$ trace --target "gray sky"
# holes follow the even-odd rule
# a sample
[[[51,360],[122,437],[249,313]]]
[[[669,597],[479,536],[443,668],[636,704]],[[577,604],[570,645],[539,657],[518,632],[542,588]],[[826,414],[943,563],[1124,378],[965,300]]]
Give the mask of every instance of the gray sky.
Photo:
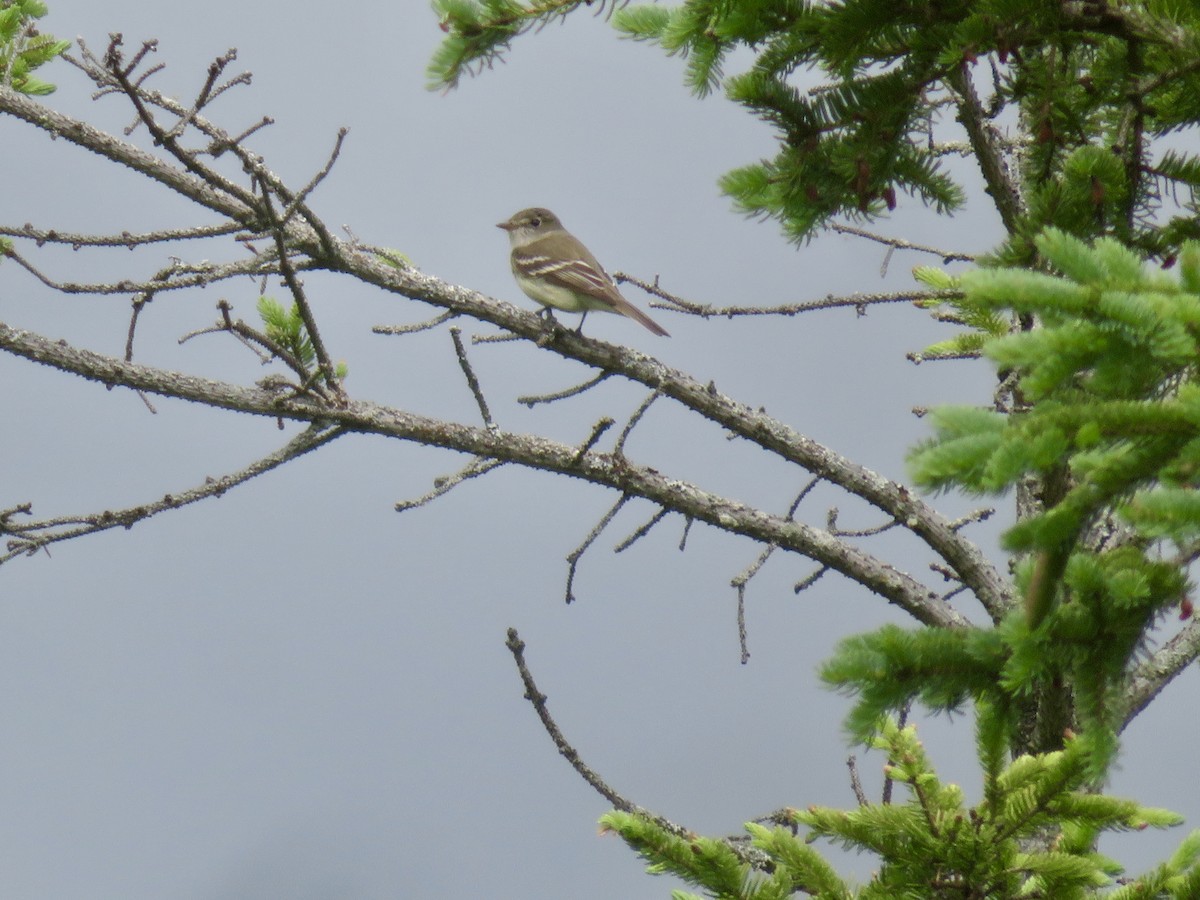
[[[781,805],[851,804],[841,723],[849,702],[818,687],[813,671],[840,637],[901,617],[833,575],[797,597],[791,587],[812,565],[776,556],[749,587],[750,664],[739,665],[732,578],[758,555],[758,546],[696,526],[682,555],[675,517],[619,557],[608,551],[654,511],[631,502],[580,565],[574,606],[563,604],[567,556],[616,498],[596,488],[507,468],[466,485],[431,506],[399,515],[392,508],[465,460],[379,438],[348,438],[220,498],[123,531],[66,544],[0,570],[0,714],[8,729],[0,747],[0,893],[15,898],[665,897],[674,881],[644,876],[640,860],[594,824],[608,806],[559,757],[524,699],[503,635],[516,626],[552,713],[585,760],[627,797],[697,831],[721,835]],[[423,271],[525,305],[508,272],[506,237],[492,226],[523,206],[549,205],[609,268],[642,276],[701,303],[773,303],[908,286],[910,266],[935,260],[898,253],[883,278],[879,247],[836,236],[796,249],[769,225],[739,218],[714,184],[723,171],[774,152],[769,129],[720,97],[697,101],[683,88],[681,62],[617,37],[587,14],[519,41],[506,63],[444,96],[424,90],[424,66],[442,34],[424,2],[358,5],[211,0],[200,13],[147,2],[54,0],[45,30],[104,49],[110,31],[160,40],[158,89],[190,98],[211,58],[234,46],[255,83],[224,96],[210,114],[234,132],[267,113],[277,122],[252,142],[271,167],[298,187],[323,163],[340,125],[351,129],[340,163],[312,201],[326,221],[407,253]],[[988,400],[991,377],[981,364],[909,365],[903,355],[949,334],[907,306],[776,320],[698,321],[658,311],[669,341],[617,317],[590,316],[587,333],[648,351],[887,475],[902,478],[904,449],[926,433],[912,406]],[[153,417],[137,398],[0,356],[2,508],[30,500],[40,516],[82,513],[154,499],[240,467],[284,440],[274,423],[158,399]],[[406,339],[372,336],[370,326],[425,319],[429,307],[315,274],[306,281],[333,356],[348,362],[353,396],[470,422],[478,417],[443,329]],[[4,191],[3,220],[74,230],[138,230],[197,221],[188,207],[72,147],[0,118],[0,141],[27,176]],[[634,459],[779,513],[808,479],[658,402],[628,446]],[[570,386],[590,373],[524,345],[474,346],[471,355],[501,426],[579,442],[601,415],[628,416],[645,394],[615,383],[572,403],[526,410],[513,397]],[[157,298],[140,323],[138,360],[246,383],[265,374],[251,355],[224,337],[175,340],[212,320],[220,296],[250,319],[255,286],[232,282],[217,290]],[[124,348],[129,298],[55,298],[13,265],[0,266],[0,319],[118,355]],[[1197,817],[1200,798],[1174,788],[1195,730],[1172,714],[1196,678],[1189,672],[1127,734],[1128,764],[1113,789]],[[878,230],[965,251],[984,251],[1000,237],[997,223],[977,193],[965,214],[941,221],[909,200]],[[65,251],[38,254],[45,267],[64,280],[153,273],[167,255]],[[82,75],[58,63],[42,76],[60,85],[50,104],[115,131],[132,121],[119,99],[93,103]],[[921,731],[945,778],[975,785],[970,721],[937,719]],[[1135,870],[1176,846],[1183,832],[1122,839],[1120,854]],[[819,490],[801,512],[815,522],[837,503],[848,527],[878,524],[846,497]],[[889,536],[876,545],[919,574],[926,563]],[[864,778],[877,789],[879,759],[867,759]],[[989,524],[974,535],[990,548],[998,531]],[[872,861],[852,858],[847,865],[865,877]]]

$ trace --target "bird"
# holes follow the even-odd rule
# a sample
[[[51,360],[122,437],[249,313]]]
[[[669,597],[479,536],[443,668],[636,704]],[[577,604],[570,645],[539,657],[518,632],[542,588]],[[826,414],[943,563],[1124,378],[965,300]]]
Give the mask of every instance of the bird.
[[[543,305],[545,314],[552,316],[551,308],[583,314],[576,332],[580,332],[588,311],[599,310],[623,315],[638,322],[656,335],[669,336],[666,330],[623,297],[615,284],[589,250],[563,226],[558,217],[548,209],[536,207],[522,210],[496,226],[508,232],[511,245],[511,266],[517,284],[526,295]]]

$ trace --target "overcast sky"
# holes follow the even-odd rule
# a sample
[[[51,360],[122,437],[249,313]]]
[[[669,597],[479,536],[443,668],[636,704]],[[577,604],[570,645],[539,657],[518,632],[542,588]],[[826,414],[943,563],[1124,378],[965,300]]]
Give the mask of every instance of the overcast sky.
[[[568,555],[616,498],[601,489],[508,468],[476,480],[428,507],[398,515],[393,508],[466,460],[380,438],[350,437],[204,505],[13,562],[0,569],[0,773],[0,892],[6,897],[164,898],[666,897],[674,881],[651,878],[618,838],[596,834],[606,804],[559,757],[525,700],[503,637],[516,626],[553,715],[586,761],[623,795],[701,833],[738,834],[743,821],[785,805],[852,804],[841,723],[849,701],[818,687],[814,672],[839,638],[901,617],[845,580],[830,575],[797,597],[791,589],[813,566],[778,554],[748,588],[749,665],[740,665],[731,579],[758,556],[758,546],[696,526],[680,553],[681,521],[671,516],[631,550],[613,557],[611,547],[654,512],[631,502],[581,563],[573,606],[563,604]],[[424,2],[361,4],[212,0],[202,5],[53,0],[44,30],[103,49],[109,32],[159,40],[157,88],[188,99],[203,81],[208,61],[233,46],[254,84],[223,96],[210,115],[235,133],[265,114],[277,121],[252,142],[271,168],[299,187],[321,166],[341,125],[351,129],[339,163],[311,203],[327,222],[406,253],[423,271],[519,304],[498,222],[527,205],[550,206],[609,268],[641,276],[700,303],[776,303],[911,286],[910,266],[936,260],[898,253],[882,275],[882,249],[847,237],[790,247],[771,224],[741,219],[715,187],[721,173],[774,152],[770,130],[721,97],[698,101],[682,85],[682,62],[615,36],[603,20],[583,15],[520,40],[504,64],[446,95],[425,91],[425,67],[442,34]],[[991,377],[983,364],[910,365],[903,356],[950,333],[908,306],[770,320],[705,321],[654,311],[673,336],[663,340],[619,316],[590,316],[586,332],[650,352],[891,477],[904,477],[904,450],[926,433],[912,407],[989,400]],[[241,467],[286,440],[272,422],[157,399],[155,416],[135,397],[1,356],[0,508],[31,501],[40,516],[87,513],[154,499]],[[348,363],[352,396],[473,423],[478,418],[444,328],[409,339],[372,335],[372,325],[421,321],[430,308],[326,276],[306,281],[333,356]],[[0,145],[24,176],[5,185],[2,221],[71,230],[134,231],[198,221],[187,205],[75,148],[0,117]],[[629,443],[633,459],[780,513],[808,479],[658,403]],[[642,388],[612,383],[572,403],[525,410],[513,398],[581,382],[589,372],[523,344],[473,346],[470,353],[501,427],[579,442],[601,415],[627,416],[645,396]],[[250,384],[265,373],[244,349],[222,336],[176,341],[213,320],[221,296],[251,318],[256,289],[250,282],[156,299],[139,324],[139,361]],[[1126,735],[1131,760],[1113,789],[1198,818],[1200,798],[1176,787],[1196,734],[1176,713],[1196,678],[1189,672]],[[119,356],[128,326],[128,298],[54,297],[14,265],[0,266],[0,319]],[[994,245],[1000,228],[972,181],[972,204],[954,220],[939,220],[909,200],[878,230],[973,253]],[[60,279],[148,275],[167,261],[163,251],[44,251],[37,258]],[[60,86],[50,104],[116,132],[133,118],[118,98],[94,102],[83,75],[61,62],[41,72]],[[921,726],[944,777],[977,786],[969,718]],[[846,497],[818,490],[800,513],[815,523],[836,503],[847,527],[880,524]],[[1165,855],[1181,831],[1112,844],[1135,869]],[[889,536],[873,545],[921,575],[926,561]],[[864,780],[877,791],[881,759],[866,759]],[[850,858],[845,865],[865,878],[873,861]],[[991,551],[997,526],[971,532]]]

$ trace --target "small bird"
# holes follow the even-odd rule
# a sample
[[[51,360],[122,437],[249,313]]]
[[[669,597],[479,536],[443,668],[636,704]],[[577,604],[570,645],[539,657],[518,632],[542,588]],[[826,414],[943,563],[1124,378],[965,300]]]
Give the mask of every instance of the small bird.
[[[624,298],[600,264],[582,243],[565,229],[553,212],[543,208],[530,208],[518,212],[497,227],[509,232],[511,247],[511,267],[518,285],[526,295],[544,306],[548,314],[550,307],[568,312],[582,312],[579,332],[588,311],[599,310],[626,315],[659,336],[669,336],[667,331]]]

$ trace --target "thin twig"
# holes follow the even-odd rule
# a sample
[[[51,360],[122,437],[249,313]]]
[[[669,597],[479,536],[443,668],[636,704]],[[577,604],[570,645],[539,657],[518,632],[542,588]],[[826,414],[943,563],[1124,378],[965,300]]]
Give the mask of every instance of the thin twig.
[[[581,778],[616,809],[636,815],[654,823],[657,827],[683,840],[692,841],[696,837],[695,833],[661,816],[635,804],[614,790],[593,770],[584,763],[576,750],[567,740],[548,710],[547,697],[539,691],[524,658],[525,645],[515,628],[508,628],[505,645],[513,656],[524,690],[524,698],[530,702],[558,752],[564,757]],[[764,853],[741,842],[726,841],[727,846],[744,863],[764,871],[769,871],[774,867]]]
[[[538,395],[523,395],[517,397],[517,402],[531,408],[539,404],[549,403],[579,395],[607,379],[612,373],[608,371],[602,371],[594,377],[578,385],[553,393]]]
[[[630,497],[623,493],[617,501],[592,529],[582,543],[566,557],[569,564],[565,598],[566,604],[571,604],[576,599],[573,589],[573,585],[579,561],[583,555],[617,514]]]
[[[47,243],[66,244],[76,249],[87,246],[106,247],[124,247],[130,249],[147,244],[179,240],[192,240],[223,236],[241,231],[243,227],[240,223],[226,223],[178,229],[170,229],[134,234],[126,231],[116,235],[96,235],[61,231],[57,229],[39,229],[28,223],[21,227],[0,225],[0,236],[32,239],[39,246]]]
[[[144,292],[133,300],[125,350],[125,360],[128,362],[133,360],[133,349],[136,327],[141,312],[145,305],[151,301],[154,293]]]
[[[760,570],[777,548],[776,544],[769,544],[762,550],[757,559],[731,580],[731,586],[735,588],[737,596],[737,613],[739,644],[742,664],[747,663],[750,657],[747,642],[744,608],[745,600],[745,590],[748,583]],[[795,497],[787,512],[787,520],[793,520],[800,504],[822,479],[814,477]]]
[[[987,520],[996,512],[995,508],[981,508],[971,512],[964,516],[954,520],[949,523],[949,527],[953,530],[957,531],[970,524],[979,523]]]
[[[810,574],[796,583],[793,587],[794,594],[798,594],[815,584],[821,577],[829,571],[829,566],[823,565]]]
[[[119,510],[109,510],[96,514],[55,518],[14,525],[11,518],[0,516],[0,532],[13,536],[8,542],[8,552],[0,555],[0,565],[20,555],[31,555],[53,543],[117,528],[130,528],[135,524],[167,510],[175,509],[210,497],[219,496],[231,489],[331,441],[344,433],[342,428],[311,425],[278,450],[261,458],[242,470],[214,479],[208,477],[203,485],[175,494],[168,494],[156,501]]]
[[[837,522],[839,511],[837,507],[831,507],[827,514],[827,530],[833,535],[839,537],[866,537],[880,534],[900,525],[898,521],[894,519],[881,525],[859,530],[844,530],[839,528]]]
[[[157,273],[151,280],[86,283],[68,282],[56,282],[39,270],[14,250],[10,250],[8,256],[47,287],[65,294],[89,294],[102,295],[155,292],[207,286],[217,282],[245,275],[256,276],[274,274],[277,269],[273,256],[260,256],[219,265],[204,262],[191,264],[178,262]],[[314,267],[316,263],[308,262],[294,266],[299,272]]]
[[[655,276],[653,282],[647,282],[623,272],[614,272],[613,277],[617,284],[629,283],[634,285],[646,292],[668,302],[671,306],[659,308],[676,309],[698,314],[702,313],[705,307],[668,292],[660,286],[659,276]],[[658,307],[658,304],[651,304]]]
[[[926,362],[941,362],[959,360],[975,360],[981,358],[981,353],[977,351],[968,351],[964,352],[951,352],[931,354],[912,352],[906,354],[906,359],[917,365]]]
[[[508,628],[506,646],[513,656],[525,691],[524,698],[530,702],[559,753],[564,757],[581,777],[616,809],[628,812],[646,813],[607,785],[599,775],[584,763],[575,749],[569,744],[547,709],[547,697],[539,691],[524,658],[525,644],[515,628]],[[659,817],[652,816],[657,822]]]
[[[394,505],[394,509],[399,512],[403,512],[425,505],[435,499],[442,496],[465,481],[487,473],[505,464],[504,460],[490,459],[476,457],[464,468],[449,476],[441,476],[435,480],[433,489],[420,497],[398,502]]]
[[[630,417],[620,434],[612,452],[618,456],[624,456],[624,446],[628,437],[633,429],[656,399],[661,395],[661,391],[657,389],[650,393]]]
[[[313,177],[288,203],[280,217],[280,222],[289,222],[310,194],[330,173],[340,154],[348,129],[343,127],[338,130],[332,150],[324,165]]]
[[[686,549],[686,542],[695,519],[692,515],[685,515],[684,526],[678,547],[679,551],[682,552]]]
[[[454,318],[459,314],[454,311],[448,310],[424,322],[407,325],[373,326],[371,330],[373,334],[388,335],[397,335],[414,334],[433,329]]]
[[[581,444],[575,457],[575,463],[577,464],[581,462],[587,454],[596,444],[604,433],[615,424],[614,420],[609,417],[603,417],[595,423],[591,432],[586,440]]]
[[[147,127],[156,144],[164,147],[185,169],[228,197],[236,199],[250,209],[259,209],[252,192],[230,181],[210,168],[199,163],[195,154],[186,150],[160,126],[147,104],[158,100],[159,95],[141,90],[131,82],[129,76],[145,54],[156,47],[156,42],[146,42],[128,65],[123,67],[123,57],[119,49],[122,43],[121,34],[113,34],[102,65],[119,86],[135,108],[139,121]],[[180,104],[176,103],[175,114],[182,115],[187,112]]]
[[[631,283],[657,296],[667,298],[674,306],[661,308],[671,308],[704,318],[779,315],[789,317],[812,311],[849,307],[855,309],[860,316],[865,315],[868,306],[894,303],[920,303],[961,298],[964,294],[959,290],[937,290],[872,293],[861,293],[844,296],[829,295],[821,300],[771,306],[729,306],[721,307],[684,301],[667,293],[657,286],[623,274],[621,280]]]
[[[335,395],[344,398],[344,391],[338,380],[332,360],[326,348],[304,289],[288,256],[283,222],[278,218],[265,183],[260,182],[263,192],[262,208],[272,224],[272,232],[279,258],[279,271],[293,298],[316,357],[318,367],[328,386]]]
[[[461,338],[461,329],[457,326],[453,326],[449,329],[460,366],[478,406],[484,424],[489,428],[496,427],[476,376],[467,357],[465,348]]]
[[[850,775],[851,787],[857,802],[860,807],[868,806],[869,802],[862,785],[857,767],[857,761],[855,755],[850,755],[847,759],[846,763],[848,767]]]
[[[737,585],[736,594],[737,592],[736,614],[740,661],[742,665],[746,665],[751,657],[748,648],[748,643],[745,613],[745,584]]]
[[[653,527],[671,512],[664,508],[660,508],[647,522],[637,528],[629,536],[618,543],[614,548],[614,553],[620,553],[632,546],[635,542],[645,536]]]
[[[236,49],[231,49],[222,56],[215,59],[209,66],[206,80],[190,109],[184,113],[166,133],[169,138],[173,139],[182,135],[194,118],[208,102],[217,79],[228,64],[236,58]],[[145,77],[137,82],[136,87],[140,89]]]
[[[835,223],[831,223],[830,228],[835,232],[859,237],[883,244],[893,249],[913,250],[939,256],[945,264],[954,261],[974,261],[977,257],[972,254],[968,254],[956,251],[950,251],[926,245],[918,244],[899,238],[891,238],[851,226]]]
[[[297,395],[310,390],[327,402],[331,397],[317,381],[316,373],[309,371],[305,363],[290,350],[272,339],[264,333],[250,326],[241,319],[233,319],[231,305],[222,298],[217,305],[222,318],[216,326],[191,332],[181,337],[177,343],[182,344],[194,337],[203,334],[226,332],[233,334],[245,346],[249,347],[265,365],[273,358],[277,358],[292,370],[299,382],[295,387]],[[263,347],[267,355],[259,351],[258,347]]]
[[[882,805],[890,805],[892,801],[894,782],[890,775],[886,774],[895,763],[895,761],[889,757],[887,764],[884,769],[885,775],[881,798]],[[897,723],[899,728],[903,729],[906,724],[910,709],[910,705],[906,703],[904,707],[900,710]]]

